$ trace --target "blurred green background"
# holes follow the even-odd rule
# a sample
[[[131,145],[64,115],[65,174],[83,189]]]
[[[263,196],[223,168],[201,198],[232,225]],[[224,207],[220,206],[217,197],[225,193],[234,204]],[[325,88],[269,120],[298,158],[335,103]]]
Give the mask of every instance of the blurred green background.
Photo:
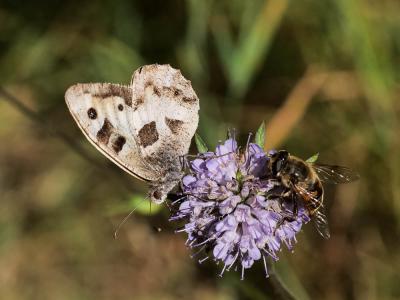
[[[400,89],[400,3],[395,0],[374,1],[360,0],[291,0],[219,1],[214,0],[160,1],[1,1],[0,5],[0,82],[2,89],[0,100],[0,299],[277,299],[261,265],[246,273],[246,281],[239,281],[240,273],[229,272],[219,279],[219,268],[211,262],[199,266],[184,246],[185,234],[174,234],[175,224],[168,224],[169,209],[144,203],[122,228],[117,240],[113,240],[113,232],[120,221],[140,200],[146,192],[146,186],[112,165],[86,141],[68,112],[64,100],[64,91],[75,82],[105,82],[128,83],[134,70],[143,64],[168,63],[177,68],[190,80],[201,101],[200,133],[210,146],[224,138],[228,127],[237,128],[241,142],[265,120],[267,125],[267,148],[283,148],[304,159],[319,151],[321,162],[350,166],[361,174],[361,180],[353,184],[326,188],[328,213],[332,234],[331,240],[322,240],[311,225],[305,226],[293,253],[283,250],[275,271],[297,299],[400,299],[400,141],[399,137]],[[37,114],[31,115],[3,93],[4,89]]]

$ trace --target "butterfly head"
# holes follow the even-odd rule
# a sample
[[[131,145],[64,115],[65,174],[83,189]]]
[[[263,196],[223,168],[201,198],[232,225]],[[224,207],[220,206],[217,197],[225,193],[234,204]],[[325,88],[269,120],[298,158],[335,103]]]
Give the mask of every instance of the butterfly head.
[[[167,195],[163,190],[158,187],[159,188],[150,189],[149,194],[150,199],[153,203],[158,204],[159,204],[163,203],[166,199]]]
[[[167,196],[179,183],[183,175],[182,171],[175,170],[171,170],[168,174],[163,180],[156,182],[152,183],[150,186],[149,193],[149,197],[152,202],[156,204],[160,204],[164,202],[167,198]]]

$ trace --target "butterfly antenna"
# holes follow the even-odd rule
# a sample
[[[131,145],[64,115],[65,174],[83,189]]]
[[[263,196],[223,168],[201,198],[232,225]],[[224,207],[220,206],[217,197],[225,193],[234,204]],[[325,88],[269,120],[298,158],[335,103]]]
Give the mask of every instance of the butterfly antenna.
[[[126,222],[130,217],[136,210],[138,207],[140,203],[140,201],[130,212],[118,225],[115,231],[114,232],[114,239],[116,239],[118,238],[118,234],[120,229]],[[147,197],[143,199],[143,201],[149,198]]]
[[[116,229],[114,233],[114,239],[117,239],[118,238],[118,234],[120,229],[125,222],[126,222],[136,209],[136,207],[119,223],[119,224]]]

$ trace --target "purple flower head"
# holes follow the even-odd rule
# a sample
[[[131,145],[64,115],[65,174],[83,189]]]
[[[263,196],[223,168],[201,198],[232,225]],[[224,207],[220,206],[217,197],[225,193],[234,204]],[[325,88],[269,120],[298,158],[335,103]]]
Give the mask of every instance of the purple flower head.
[[[245,269],[251,268],[255,261],[263,260],[267,277],[268,273],[266,262],[267,257],[278,260],[277,254],[284,244],[290,251],[303,224],[310,220],[307,211],[299,204],[297,212],[293,211],[293,203],[284,203],[278,193],[282,188],[281,184],[271,176],[268,168],[269,156],[256,144],[250,143],[244,151],[240,151],[235,140],[230,138],[216,148],[215,152],[200,153],[190,164],[190,172],[182,180],[182,197],[174,204],[177,208],[170,220],[182,220],[186,222],[181,230],[188,234],[187,245],[191,248],[198,248],[197,254],[202,254],[206,256],[199,260],[200,263],[210,258],[223,264],[221,275],[232,268],[240,270],[243,278]]]

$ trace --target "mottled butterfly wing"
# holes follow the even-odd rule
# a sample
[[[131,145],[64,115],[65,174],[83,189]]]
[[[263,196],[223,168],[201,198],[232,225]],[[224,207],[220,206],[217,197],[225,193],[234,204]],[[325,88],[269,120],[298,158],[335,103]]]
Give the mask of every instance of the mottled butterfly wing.
[[[192,87],[190,81],[186,80],[179,70],[172,68],[168,65],[150,65],[137,69],[133,75],[131,85],[133,93],[132,106],[134,113],[132,121],[137,129],[137,134],[139,146],[144,159],[159,160],[160,168],[165,168],[165,160],[163,156],[171,156],[178,157],[187,154],[189,149],[191,140],[198,126],[198,122],[199,100]]]
[[[126,171],[137,177],[150,182],[153,189],[150,194],[154,202],[162,202],[165,198],[167,193],[174,187],[181,177],[180,156],[187,154],[191,140],[197,128],[198,120],[199,101],[189,81],[182,76],[181,72],[167,65],[149,65],[140,68],[134,72],[130,86],[126,86],[114,84],[78,84],[69,88],[66,93],[66,101],[74,118],[86,136],[100,151]]]
[[[134,111],[131,107],[132,91],[130,87],[122,85],[103,83],[90,84],[76,84],[68,89],[65,96],[67,104],[72,115],[82,131],[91,143],[106,156],[127,172],[138,178],[151,181],[157,179],[156,175],[146,170],[146,165],[141,157],[141,153],[135,138],[137,130],[132,119]]]

